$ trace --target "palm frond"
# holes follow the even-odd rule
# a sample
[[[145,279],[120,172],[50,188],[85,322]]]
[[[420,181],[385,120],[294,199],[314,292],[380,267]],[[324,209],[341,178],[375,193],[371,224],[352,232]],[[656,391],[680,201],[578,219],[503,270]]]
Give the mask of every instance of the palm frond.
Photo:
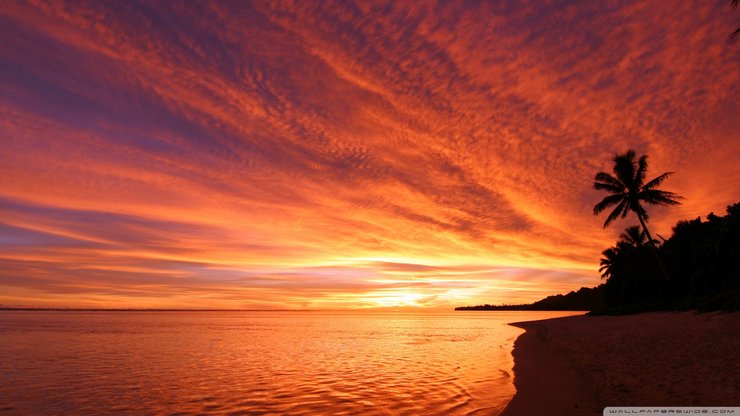
[[[595,176],[594,180],[596,181],[621,187],[625,187],[625,184],[621,182],[621,181],[610,174],[602,171],[603,172],[598,172]]]
[[[641,247],[646,243],[647,238],[644,232],[640,227],[636,226],[631,226],[626,228],[622,234],[620,234],[619,238],[626,243],[635,247]]]
[[[634,212],[634,208],[630,208],[630,204],[628,203],[626,207],[624,209],[621,214],[621,218],[625,218],[630,211],[632,209]]]
[[[614,220],[620,216],[620,214],[625,215],[628,210],[628,201],[623,199],[619,204],[610,214],[607,218],[604,224],[604,229]]]
[[[610,184],[599,182],[594,182],[594,189],[599,190],[604,190],[614,194],[620,193],[624,193],[624,188]]]
[[[626,153],[615,155],[613,159],[614,163],[613,171],[620,182],[629,187],[635,182],[635,174],[636,164],[634,160],[635,154],[634,150],[629,149]]]
[[[653,189],[649,189],[643,191],[639,193],[639,199],[643,201],[651,204],[660,205],[679,205],[681,204],[678,200],[683,198],[681,196],[675,193],[671,192]]]
[[[647,155],[642,155],[637,163],[638,167],[635,176],[636,186],[641,186],[644,181],[647,169],[648,164],[647,163]]]
[[[618,258],[620,253],[617,247],[611,247],[601,252],[603,257],[600,260],[600,264],[607,264],[611,263],[613,264]]]
[[[643,186],[643,190],[649,190],[659,185],[666,179],[671,175],[675,173],[673,172],[666,172],[651,180]]]
[[[600,266],[599,271],[601,274],[602,278],[610,277],[613,273],[615,265],[617,261],[619,253],[616,247],[611,247],[601,252],[603,256],[600,260]]]
[[[640,204],[641,199],[637,198],[632,200],[631,199],[630,210],[640,217],[640,215],[643,219],[643,220],[647,222],[649,218],[649,216],[647,212],[644,207]]]
[[[617,204],[624,200],[624,196],[621,194],[617,194],[615,195],[610,195],[606,197],[600,202],[594,206],[593,211],[594,215],[597,215],[609,207]]]
[[[614,193],[620,193],[624,191],[625,187],[618,179],[609,174],[605,172],[598,172],[595,177],[594,188],[598,190],[605,190]]]

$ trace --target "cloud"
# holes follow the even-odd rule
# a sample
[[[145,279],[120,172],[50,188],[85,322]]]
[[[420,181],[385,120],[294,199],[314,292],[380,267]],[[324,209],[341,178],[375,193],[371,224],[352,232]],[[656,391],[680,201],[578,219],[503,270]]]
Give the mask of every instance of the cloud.
[[[590,188],[594,172],[608,169],[610,156],[631,146],[650,155],[650,172],[678,171],[665,186],[687,197],[684,207],[650,211],[656,233],[667,234],[675,220],[721,211],[740,193],[737,166],[740,81],[737,73],[738,49],[723,42],[733,23],[722,4],[692,1],[666,7],[662,2],[645,0],[618,3],[557,1],[543,2],[405,3],[302,2],[111,4],[51,2],[7,3],[0,14],[0,141],[0,205],[5,286],[10,294],[0,302],[127,304],[336,307],[373,305],[385,298],[442,307],[460,302],[527,301],[544,294],[598,284],[598,255],[619,233],[618,226],[604,231],[590,209],[601,196]],[[404,273],[410,280],[388,283]]]

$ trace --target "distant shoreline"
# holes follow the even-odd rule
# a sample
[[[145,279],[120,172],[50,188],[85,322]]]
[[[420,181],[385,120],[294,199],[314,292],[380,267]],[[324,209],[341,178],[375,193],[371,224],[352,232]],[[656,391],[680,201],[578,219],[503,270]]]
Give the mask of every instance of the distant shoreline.
[[[648,404],[655,406],[737,406],[732,400],[740,396],[740,362],[734,361],[740,341],[740,312],[720,312],[700,314],[692,312],[655,312],[632,315],[614,316],[577,316],[509,324],[526,330],[514,343],[514,382],[517,392],[501,416],[520,416],[542,414],[599,415],[605,406],[636,406]]]
[[[0,307],[0,311],[39,311],[62,312],[315,312],[319,310],[294,309],[170,309],[148,308],[141,309],[139,308],[60,308],[56,307],[46,308],[16,307]],[[320,310],[330,312],[335,310]]]
[[[489,304],[470,306],[460,306],[455,308],[456,311],[486,310],[491,311],[566,311],[590,311],[603,309],[606,305],[604,303],[604,296],[605,286],[602,284],[593,288],[583,287],[576,291],[572,291],[564,295],[559,294],[550,296],[535,302],[527,304],[511,304],[493,305]]]
[[[500,306],[486,307],[482,306],[464,307],[459,307],[455,308],[455,311],[462,311],[467,312],[474,311],[522,311],[545,312],[590,312],[590,309],[565,309],[543,308],[537,308],[529,307],[529,305],[524,305],[520,307],[516,305],[512,306]]]

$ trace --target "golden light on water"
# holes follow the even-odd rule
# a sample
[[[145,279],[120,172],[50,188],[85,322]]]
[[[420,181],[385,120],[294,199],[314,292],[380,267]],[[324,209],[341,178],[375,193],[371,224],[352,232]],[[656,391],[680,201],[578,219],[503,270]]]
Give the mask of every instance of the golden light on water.
[[[521,330],[504,323],[514,320],[540,319],[570,314],[548,312],[508,313],[489,315],[443,312],[419,313],[418,309],[404,312],[326,311],[203,311],[102,313],[98,312],[51,313],[39,312],[5,312],[0,324],[4,339],[0,346],[2,357],[12,364],[18,360],[36,365],[4,366],[5,377],[13,381],[0,383],[5,409],[18,414],[78,414],[99,413],[99,409],[114,409],[125,414],[224,413],[313,415],[334,414],[361,414],[365,415],[414,414],[465,415],[479,413],[497,415],[515,392],[510,373],[513,364],[510,347]],[[141,365],[145,359],[153,365]]]

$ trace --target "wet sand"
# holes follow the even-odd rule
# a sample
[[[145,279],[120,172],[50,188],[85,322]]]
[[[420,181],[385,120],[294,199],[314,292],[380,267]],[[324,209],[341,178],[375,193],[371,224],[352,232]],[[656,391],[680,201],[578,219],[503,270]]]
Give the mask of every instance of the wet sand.
[[[511,324],[527,331],[516,340],[513,351],[516,394],[505,410],[502,416],[559,415],[598,415],[605,406],[711,406],[740,406],[740,313],[721,313],[699,314],[691,312],[675,313],[651,313],[623,316],[578,316]]]

